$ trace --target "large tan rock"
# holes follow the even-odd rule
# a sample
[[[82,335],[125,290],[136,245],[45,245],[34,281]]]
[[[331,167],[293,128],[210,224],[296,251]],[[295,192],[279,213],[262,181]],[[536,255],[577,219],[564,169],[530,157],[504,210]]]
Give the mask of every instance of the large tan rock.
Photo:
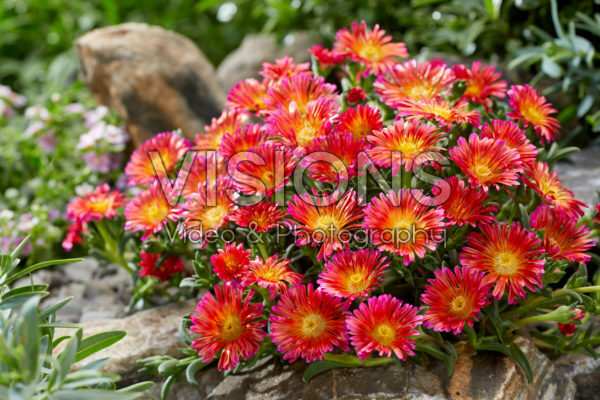
[[[81,78],[90,89],[98,102],[114,109],[127,121],[127,129],[132,136],[136,145],[159,132],[180,128],[187,137],[192,137],[210,122],[211,118],[219,115],[224,101],[224,94],[217,80],[213,66],[191,40],[162,28],[139,23],[127,23],[119,25],[98,29],[84,35],[75,42],[81,66]]]

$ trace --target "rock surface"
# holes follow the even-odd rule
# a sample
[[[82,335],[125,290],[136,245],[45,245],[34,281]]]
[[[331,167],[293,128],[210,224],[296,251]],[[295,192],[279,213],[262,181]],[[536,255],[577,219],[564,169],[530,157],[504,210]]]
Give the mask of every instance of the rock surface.
[[[579,354],[569,354],[560,357],[555,363],[555,367],[559,373],[573,380],[577,388],[575,396],[576,400],[600,400],[600,359],[595,359]]]
[[[136,360],[156,355],[180,356],[178,349],[182,346],[178,333],[178,329],[182,316],[194,310],[195,302],[191,300],[183,303],[177,303],[138,312],[127,317],[114,319],[89,321],[82,323],[84,338],[96,334],[107,331],[120,330],[126,331],[127,335],[119,342],[85,359],[82,363],[88,363],[95,360],[106,357],[110,358],[103,367],[103,371],[119,374],[125,380],[131,380],[140,367]],[[56,338],[70,332],[57,329]],[[62,346],[59,346],[57,350],[59,352]]]
[[[210,122],[211,118],[219,115],[224,101],[224,94],[217,80],[214,68],[193,42],[182,36],[155,26],[138,23],[127,23],[94,30],[75,41],[81,67],[81,76],[98,102],[114,108],[127,122],[127,129],[133,138],[136,145],[159,132],[181,128],[185,136],[192,137]]]
[[[598,201],[598,191],[600,191],[600,147],[591,147],[570,156],[572,163],[562,162],[556,164],[555,169],[559,178],[562,180],[565,186],[574,192],[576,198],[586,203],[589,207],[593,207]]]
[[[559,399],[574,399],[575,386],[571,380],[556,372],[551,362],[526,340],[519,340],[519,344],[531,361],[535,376],[534,383],[527,384],[523,373],[511,360],[494,353],[482,353],[474,356],[464,353],[459,356],[453,376],[448,379],[443,363],[434,361],[421,366],[411,361],[403,365],[392,365],[370,368],[331,370],[315,377],[307,384],[302,383],[301,377],[306,366],[298,362],[291,365],[284,365],[272,360],[265,360],[246,373],[227,376],[207,397],[212,400],[236,399],[271,400],[288,399],[307,400],[330,399],[348,400],[353,399],[412,399],[416,400],[447,399],[457,400],[476,399],[516,399],[525,400],[542,399],[546,400]]]
[[[287,56],[292,57],[295,62],[305,62],[310,60],[310,55],[306,49],[319,42],[318,36],[309,32],[297,32],[290,36],[288,45],[282,47],[278,45],[275,36],[271,34],[261,34],[247,35],[240,46],[232,52],[222,61],[217,70],[217,75],[224,88],[227,90],[243,79],[252,77],[257,78],[257,74],[262,68],[262,62],[268,62],[272,63],[275,59]]]

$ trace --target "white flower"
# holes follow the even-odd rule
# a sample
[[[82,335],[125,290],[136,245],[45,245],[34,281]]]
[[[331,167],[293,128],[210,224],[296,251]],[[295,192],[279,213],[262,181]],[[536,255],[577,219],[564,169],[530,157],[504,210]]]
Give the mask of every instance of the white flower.
[[[25,136],[29,137],[42,130],[45,126],[44,122],[40,121],[34,121],[26,128],[25,133],[24,131]]]
[[[94,188],[93,187],[93,186],[87,183],[82,183],[82,184],[75,187],[75,191],[76,195],[82,197],[92,192]]]
[[[112,125],[107,125],[104,130],[104,138],[110,143],[114,145],[122,145],[126,143],[129,139],[128,135],[123,128]]]
[[[43,121],[46,121],[50,119],[50,115],[49,111],[45,108],[40,106],[31,106],[33,107],[28,107],[25,111],[25,117],[29,119],[39,119]]]

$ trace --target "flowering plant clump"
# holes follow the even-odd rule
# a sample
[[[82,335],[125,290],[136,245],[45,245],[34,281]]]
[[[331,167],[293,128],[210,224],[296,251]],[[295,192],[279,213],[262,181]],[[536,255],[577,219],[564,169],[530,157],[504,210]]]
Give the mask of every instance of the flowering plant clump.
[[[116,117],[105,106],[95,107],[89,94],[81,91],[81,85],[74,84],[60,92],[32,100],[15,93],[7,87],[0,85],[0,170],[0,238],[0,251],[7,252],[29,235],[31,239],[22,250],[22,254],[27,257],[26,263],[50,259],[67,228],[67,219],[63,212],[74,192],[87,193],[94,186],[102,182],[114,183],[123,167],[123,153],[128,136]]]
[[[182,331],[189,358],[177,361],[163,356],[143,360],[145,370],[190,379],[205,364],[218,360],[218,369],[238,371],[268,355],[311,363],[305,378],[328,368],[377,365],[431,356],[444,360],[451,373],[457,344],[465,344],[476,350],[497,351],[514,358],[532,380],[532,368],[513,339],[529,330],[539,348],[552,352],[583,352],[594,356],[600,333],[582,328],[590,314],[598,314],[598,285],[585,269],[592,246],[591,215],[552,172],[553,163],[575,150],[558,146],[554,141],[560,133],[559,124],[545,98],[529,85],[509,85],[493,67],[480,64],[450,66],[439,60],[424,62],[409,59],[403,43],[395,43],[377,26],[370,30],[364,22],[338,32],[333,49],[312,48],[313,63],[298,64],[288,57],[264,65],[259,78],[246,79],[233,87],[227,97],[227,109],[190,142],[175,132],[163,132],[133,152],[125,170],[132,195],[127,199],[120,193],[100,186],[91,196],[74,201],[68,210],[83,224],[124,220],[119,227],[138,240],[130,242],[130,263],[141,265],[134,273],[160,281],[170,275],[181,287],[205,291],[194,312],[184,318]]]

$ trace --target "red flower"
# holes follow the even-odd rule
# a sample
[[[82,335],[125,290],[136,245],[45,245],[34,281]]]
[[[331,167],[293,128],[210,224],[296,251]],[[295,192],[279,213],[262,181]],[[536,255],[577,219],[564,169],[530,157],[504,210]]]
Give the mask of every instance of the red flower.
[[[191,146],[188,140],[183,138],[172,132],[166,132],[159,134],[143,143],[139,148],[132,153],[130,160],[125,168],[125,172],[128,178],[129,185],[148,185],[158,178],[151,160],[151,156],[150,152],[157,152],[163,164],[167,174],[172,173],[179,160],[183,158]]]
[[[376,93],[381,94],[381,100],[390,107],[395,108],[408,98],[418,101],[438,98],[441,95],[449,92],[451,83],[455,80],[452,70],[447,67],[445,63],[435,60],[428,62],[419,63],[415,60],[410,60],[397,65],[388,71],[389,77],[383,75],[379,76],[374,85]]]
[[[331,50],[323,47],[319,45],[315,45],[307,51],[312,54],[319,63],[321,68],[326,68],[340,64],[344,62],[346,57],[340,54],[335,50]]]
[[[590,260],[590,255],[585,253],[594,246],[594,241],[590,238],[591,232],[583,225],[578,226],[577,220],[571,217],[563,211],[559,209],[554,209],[547,205],[541,205],[530,215],[530,221],[532,229],[539,230],[543,230],[543,247],[550,257],[554,259],[565,259],[571,262],[579,262],[584,263]]]
[[[419,121],[413,121],[405,122],[401,120],[396,120],[393,126],[387,127],[380,131],[375,131],[370,134],[367,139],[371,146],[367,153],[378,166],[383,166],[388,168],[392,167],[392,171],[395,175],[400,169],[401,165],[404,165],[406,172],[412,170],[416,171],[419,165],[426,164],[433,161],[441,159],[440,151],[445,149],[439,145],[444,138],[444,134],[435,127],[430,125],[423,124]],[[397,152],[399,159],[393,160],[392,152]]]
[[[467,111],[468,102],[461,101],[451,106],[449,101],[441,99],[425,99],[417,100],[406,98],[398,103],[396,107],[398,110],[398,116],[410,119],[436,121],[440,127],[445,127],[446,131],[451,129],[453,123],[463,124],[468,123],[475,126],[479,126],[480,114],[476,111]]]
[[[497,218],[494,214],[497,210],[496,205],[484,205],[488,198],[487,192],[479,190],[472,186],[466,184],[455,176],[444,179],[445,185],[437,185],[436,187],[445,186],[448,192],[448,198],[440,204],[441,207],[449,224],[456,224],[460,226],[464,224],[469,224],[474,227],[479,223],[488,223],[492,222]]]
[[[288,220],[289,224],[293,227],[292,232],[296,238],[296,245],[300,246],[307,245],[314,247],[321,245],[317,258],[320,260],[329,258],[334,251],[339,251],[347,248],[351,230],[361,227],[357,222],[362,216],[357,199],[356,192],[350,190],[343,196],[337,191],[327,197],[319,197],[314,189],[313,196],[306,192],[302,196],[294,195],[291,202],[288,202],[288,212],[295,220]]]
[[[339,132],[349,132],[353,134],[356,139],[363,139],[374,131],[381,130],[383,126],[381,113],[378,109],[367,105],[359,105],[355,108],[349,108],[343,112],[338,116],[336,130]]]
[[[275,64],[264,62],[262,65],[263,69],[259,73],[263,78],[275,81],[280,81],[281,79],[289,77],[301,72],[309,71],[310,67],[309,62],[296,64],[291,57],[286,56],[282,58],[275,60]]]
[[[558,326],[562,334],[566,337],[570,337],[574,335],[577,329],[576,325],[572,323],[563,324],[561,323],[557,323]]]
[[[379,197],[372,198],[365,208],[364,228],[368,230],[372,241],[381,251],[388,251],[402,257],[405,265],[409,265],[416,257],[423,258],[427,250],[435,250],[441,235],[441,231],[445,225],[443,221],[444,215],[442,209],[431,209],[425,205],[421,192],[415,190],[403,189],[397,193],[392,191],[386,196],[382,192]]]
[[[405,44],[400,42],[397,43],[391,42],[392,38],[390,35],[385,35],[385,31],[379,29],[379,25],[375,25],[372,31],[367,29],[366,24],[363,20],[360,25],[355,22],[351,24],[351,32],[347,29],[343,29],[337,32],[334,47],[339,53],[350,58],[354,61],[359,62],[366,67],[365,75],[372,71],[376,76],[382,73],[397,63],[397,57],[404,58],[408,57]]]
[[[248,286],[255,284],[270,291],[270,300],[272,300],[278,295],[280,291],[286,289],[288,284],[294,286],[302,283],[302,275],[295,272],[289,267],[290,259],[278,259],[277,253],[264,260],[257,257],[249,263],[247,270],[243,277],[243,282],[244,286]]]
[[[240,279],[245,273],[250,262],[250,250],[244,250],[243,243],[236,244],[226,243],[223,249],[218,249],[217,254],[212,255],[211,262],[215,274],[221,279],[225,281],[234,281]]]
[[[365,91],[362,88],[358,87],[352,87],[348,92],[347,96],[347,100],[349,104],[354,104],[362,101],[367,99],[367,95]]]
[[[484,273],[467,267],[455,267],[454,271],[444,267],[435,271],[435,279],[429,279],[429,285],[425,285],[425,290],[421,297],[421,301],[429,306],[424,316],[424,325],[436,331],[452,332],[456,335],[463,330],[465,323],[473,328],[473,322],[482,308],[489,304],[488,298],[490,287],[484,283]]]
[[[357,251],[346,251],[334,254],[329,261],[325,264],[325,268],[321,273],[317,282],[322,290],[335,296],[346,298],[353,300],[360,296],[367,297],[372,290],[380,286],[383,279],[383,275],[387,272],[387,268],[390,264],[381,253],[375,250],[364,249]]]
[[[218,352],[221,352],[218,364],[218,370],[231,370],[235,368],[240,359],[245,360],[251,358],[258,350],[262,341],[266,335],[263,329],[267,323],[261,320],[263,308],[262,304],[250,304],[254,291],[250,291],[245,298],[243,295],[244,289],[226,284],[215,286],[215,296],[207,292],[202,298],[195,311],[191,316],[192,325],[190,330],[202,336],[192,342],[191,347],[197,351],[203,362],[210,362]]]
[[[163,260],[161,264],[157,266],[157,262],[161,256],[161,254],[148,253],[144,251],[141,251],[141,261],[137,264],[141,269],[139,272],[139,276],[143,277],[152,276],[164,281],[168,280],[172,275],[185,269],[182,260],[178,257],[169,257]]]
[[[118,210],[123,207],[126,201],[124,194],[117,190],[111,191],[108,184],[102,184],[94,189],[94,191],[82,197],[78,197],[72,200],[67,206],[67,214],[69,218],[75,221],[88,222],[92,220],[100,220],[104,218],[110,219],[118,215]]]
[[[495,299],[500,299],[507,290],[509,304],[516,304],[516,297],[525,298],[525,288],[535,292],[536,286],[542,288],[542,278],[544,271],[544,260],[540,258],[543,252],[540,239],[532,232],[522,228],[518,222],[511,225],[494,223],[480,226],[481,233],[473,232],[467,237],[467,245],[459,256],[459,261],[463,265],[486,273],[483,283],[488,284],[495,284],[492,294]]]
[[[548,164],[540,161],[536,164],[527,166],[523,178],[523,182],[537,192],[545,202],[563,211],[572,217],[582,216],[584,213],[582,208],[588,207],[582,202],[575,199],[573,193],[568,189],[560,185],[561,181],[556,177],[556,171],[550,172]]]
[[[348,304],[333,296],[320,290],[314,290],[313,285],[308,283],[308,286],[299,285],[292,288],[283,290],[280,301],[272,309],[272,313],[269,317],[271,331],[270,336],[285,360],[292,362],[300,358],[310,362],[322,360],[325,353],[331,351],[336,346],[345,351],[349,350],[345,325]]]
[[[510,121],[498,120],[492,120],[492,126],[487,123],[482,127],[481,137],[495,139],[504,141],[506,146],[516,150],[519,154],[522,163],[529,165],[534,163],[538,154],[537,148],[528,140],[525,134],[525,131],[521,130],[518,125]]]
[[[274,203],[266,200],[260,201],[262,202],[247,206],[240,206],[232,217],[233,221],[242,227],[248,227],[256,232],[265,232],[279,225],[281,220],[286,214],[286,213],[277,202]]]
[[[224,159],[228,159],[236,154],[254,149],[258,147],[267,141],[268,135],[264,128],[264,126],[259,124],[249,124],[231,133],[225,134],[220,142],[220,146],[219,153]]]
[[[486,66],[482,68],[482,61],[474,61],[471,66],[471,70],[467,69],[464,65],[457,65],[452,68],[457,80],[464,80],[466,85],[462,98],[482,104],[488,111],[492,104],[491,95],[500,98],[505,98],[507,82],[499,80],[502,75],[496,72],[494,66]]]
[[[80,235],[84,230],[84,226],[81,220],[77,219],[70,225],[63,241],[62,244],[63,249],[67,252],[71,251],[74,245],[79,243],[83,243],[83,239]]]
[[[507,116],[515,120],[521,119],[525,126],[532,126],[537,134],[541,136],[542,143],[548,143],[554,141],[556,136],[559,132],[560,126],[557,119],[549,115],[557,112],[546,100],[544,96],[539,95],[537,91],[528,85],[513,85],[508,92],[509,102],[514,111],[507,113]]]
[[[421,323],[423,317],[417,314],[419,308],[404,303],[388,294],[369,298],[367,303],[361,303],[352,316],[347,319],[347,327],[352,344],[355,348],[359,359],[364,360],[374,351],[378,352],[380,356],[390,357],[392,352],[401,360],[406,360],[406,356],[413,356],[415,347],[414,337],[419,335],[417,328]]]
[[[518,173],[523,171],[519,154],[516,150],[506,146],[504,141],[486,138],[482,138],[474,133],[469,136],[468,143],[464,137],[460,137],[456,147],[449,149],[450,157],[468,178],[470,184],[476,187],[481,186],[486,193],[490,185],[499,190],[501,184],[508,186],[519,186]]]

